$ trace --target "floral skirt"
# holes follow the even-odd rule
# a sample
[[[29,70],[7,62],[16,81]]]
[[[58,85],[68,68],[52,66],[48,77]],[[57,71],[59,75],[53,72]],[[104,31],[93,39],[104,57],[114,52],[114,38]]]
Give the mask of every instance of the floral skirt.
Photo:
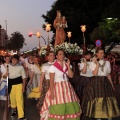
[[[0,83],[0,100],[6,100],[6,93],[7,85],[7,81],[5,80],[1,80]]]
[[[46,94],[50,86],[50,80],[44,80],[43,82],[43,86],[40,97],[38,101],[37,105],[36,105],[38,110],[41,111],[41,108],[43,104],[45,97]]]
[[[83,92],[82,105],[81,104],[83,114],[90,118],[111,118],[120,116],[120,110],[119,110],[117,101],[115,95],[114,91],[107,77],[101,76],[95,76],[97,77],[92,77],[92,78],[88,83],[86,87]]]
[[[55,119],[60,120],[79,120],[80,118],[81,108],[80,110],[79,100],[73,88],[69,82],[67,81],[63,81],[59,82],[55,82],[54,85],[54,98],[55,99],[51,100],[50,93],[50,88],[48,91],[45,98],[40,114],[41,116],[41,120],[57,120]]]

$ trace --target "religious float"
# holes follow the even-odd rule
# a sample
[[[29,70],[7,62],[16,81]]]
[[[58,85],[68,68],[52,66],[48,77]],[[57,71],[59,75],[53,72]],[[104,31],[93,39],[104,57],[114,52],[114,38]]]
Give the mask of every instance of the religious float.
[[[49,41],[49,34],[48,35],[48,45],[45,45],[40,48],[39,54],[41,58],[42,61],[46,61],[47,59],[46,60],[46,55],[47,51],[52,51],[56,52],[57,50],[62,49],[65,51],[66,57],[70,59],[72,61],[80,61],[81,56],[83,53],[83,49],[79,47],[77,43],[72,44],[71,42],[70,44],[70,39],[72,35],[70,34],[73,33],[69,31],[68,33],[67,31],[67,37],[69,38],[69,42],[65,42],[66,38],[66,34],[64,29],[68,27],[67,22],[65,16],[62,16],[61,12],[59,11],[57,11],[57,14],[55,20],[54,18],[53,26],[56,30],[55,36],[55,40],[54,45],[51,45]],[[51,28],[50,27],[51,25],[49,24],[47,25],[46,26],[46,32],[47,30],[48,34]],[[83,28],[85,33],[85,30],[82,26],[82,30]]]

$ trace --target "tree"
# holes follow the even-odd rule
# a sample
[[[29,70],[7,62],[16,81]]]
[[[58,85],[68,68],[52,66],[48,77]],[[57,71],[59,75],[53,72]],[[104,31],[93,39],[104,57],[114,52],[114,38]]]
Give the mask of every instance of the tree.
[[[95,28],[93,32],[92,32],[90,36],[91,36],[91,40],[94,42],[98,39],[102,40],[103,47],[104,46],[110,45],[108,46],[110,46],[106,52],[108,52],[114,47],[118,44],[120,44],[120,20],[116,18],[112,18],[114,19],[106,19],[102,22],[99,23],[99,27]]]
[[[58,0],[52,5],[52,9],[49,11],[48,11],[46,15],[42,15],[43,19],[44,17],[45,22],[51,23],[52,25],[55,18],[57,9],[58,10],[60,10],[62,14],[62,15],[66,16],[66,20],[68,21],[68,29],[66,29],[66,31],[70,31],[72,32],[71,43],[75,43],[76,41],[79,45],[83,44],[83,42],[82,33],[80,29],[80,25],[81,25],[85,24],[87,27],[87,31],[85,32],[86,42],[88,44],[92,43],[93,44],[94,44],[93,41],[90,40],[90,36],[89,36],[91,32],[92,32],[94,28],[98,26],[97,22],[103,21],[102,20],[103,14],[105,9],[114,1],[112,0],[97,0],[99,1],[93,0],[75,0],[77,1],[71,0]],[[55,30],[52,26],[51,30],[55,33]],[[68,42],[68,39],[67,40]]]
[[[19,32],[15,31],[17,32],[12,33],[10,39],[10,40],[8,44],[8,48],[11,50],[17,50],[18,51],[23,47],[25,40],[24,36]]]

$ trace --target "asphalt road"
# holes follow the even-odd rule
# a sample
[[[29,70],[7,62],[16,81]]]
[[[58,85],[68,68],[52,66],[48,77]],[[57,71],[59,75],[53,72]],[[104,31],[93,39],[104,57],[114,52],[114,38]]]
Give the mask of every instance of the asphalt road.
[[[28,119],[29,120],[40,120],[38,110],[36,109],[36,105],[37,101],[33,99],[26,99],[25,97],[25,115]],[[11,119],[10,115],[9,117],[10,118],[6,119],[5,110],[5,103],[7,102],[3,101],[0,101],[0,120],[17,120],[17,116],[12,119]],[[120,107],[120,85],[115,85],[116,92],[116,96],[118,100],[119,105]],[[80,119],[83,120],[89,120],[84,116]],[[120,118],[114,118],[111,120],[120,120]],[[91,120],[96,120],[94,119],[88,119]],[[104,120],[108,120],[106,119],[101,119]],[[9,114],[11,111],[10,109]]]

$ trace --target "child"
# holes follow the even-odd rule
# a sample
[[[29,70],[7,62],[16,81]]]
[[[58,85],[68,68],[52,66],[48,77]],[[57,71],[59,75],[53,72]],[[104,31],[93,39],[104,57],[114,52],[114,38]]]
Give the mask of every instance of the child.
[[[26,76],[23,66],[22,66],[18,64],[19,60],[19,56],[17,55],[13,55],[11,59],[12,61],[11,66],[10,64],[8,68],[9,72],[8,87],[8,93],[10,94],[11,108],[13,108],[14,109],[12,115],[16,115],[16,109],[15,109],[17,106],[18,116],[18,120],[27,120],[24,116],[24,107],[23,94],[25,91],[25,86]]]

